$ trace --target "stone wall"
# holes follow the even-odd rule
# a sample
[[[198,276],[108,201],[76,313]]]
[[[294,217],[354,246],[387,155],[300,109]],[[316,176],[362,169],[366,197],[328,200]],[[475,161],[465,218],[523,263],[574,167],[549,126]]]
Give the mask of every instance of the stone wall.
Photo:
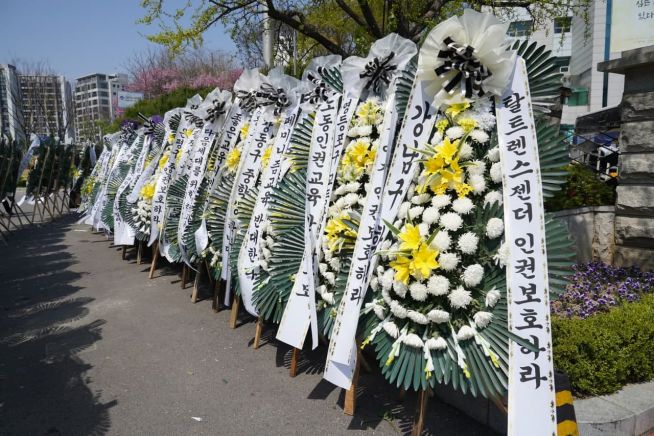
[[[614,264],[618,266],[627,266],[636,265],[645,270],[654,270],[654,79],[654,45],[624,52],[622,58],[598,64],[598,70],[625,75],[625,89],[622,104],[622,120],[620,136],[620,184],[617,189],[615,228],[615,251]]]
[[[615,246],[614,230],[615,222],[615,206],[594,206],[571,209],[555,212],[553,216],[563,221],[567,224],[570,234],[574,237],[576,257],[577,262],[601,261],[608,264],[612,264],[614,260]]]

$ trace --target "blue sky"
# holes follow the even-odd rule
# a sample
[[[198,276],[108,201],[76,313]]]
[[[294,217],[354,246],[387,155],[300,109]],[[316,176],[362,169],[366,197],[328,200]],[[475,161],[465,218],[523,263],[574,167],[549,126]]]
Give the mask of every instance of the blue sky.
[[[47,61],[54,71],[65,76],[71,81],[78,77],[96,72],[123,72],[126,61],[131,55],[157,46],[146,39],[143,35],[153,33],[158,29],[155,25],[146,26],[135,23],[143,14],[139,0],[0,0],[0,16],[2,20],[0,27],[0,63],[7,63],[16,58],[30,62]],[[205,35],[205,48],[218,49],[233,53],[236,49],[228,34],[220,24],[215,24]],[[177,0],[167,0],[173,5],[184,2]]]

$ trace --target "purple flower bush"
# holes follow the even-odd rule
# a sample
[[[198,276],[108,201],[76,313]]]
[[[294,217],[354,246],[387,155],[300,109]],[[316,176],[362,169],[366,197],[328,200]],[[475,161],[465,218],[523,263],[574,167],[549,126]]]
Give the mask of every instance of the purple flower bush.
[[[644,293],[654,292],[654,272],[641,272],[638,267],[624,268],[618,268],[599,262],[592,262],[585,264],[579,264],[573,267],[575,272],[566,288],[565,292],[551,302],[551,310],[553,315],[565,318],[571,318],[576,317],[584,319],[594,314],[608,311],[613,307],[624,302],[631,302],[639,300]]]

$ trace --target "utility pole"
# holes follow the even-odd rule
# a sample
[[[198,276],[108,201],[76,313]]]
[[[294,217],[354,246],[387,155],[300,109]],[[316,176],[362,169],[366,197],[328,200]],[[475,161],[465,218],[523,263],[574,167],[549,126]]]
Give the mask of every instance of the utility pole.
[[[263,56],[265,65],[268,69],[272,69],[274,67],[273,50],[273,36],[271,27],[271,19],[268,14],[268,10],[264,1],[263,4]]]

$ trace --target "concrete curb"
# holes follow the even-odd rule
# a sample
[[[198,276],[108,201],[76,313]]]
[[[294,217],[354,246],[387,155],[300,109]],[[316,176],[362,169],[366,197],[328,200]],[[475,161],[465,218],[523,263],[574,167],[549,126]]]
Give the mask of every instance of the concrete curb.
[[[613,435],[618,436],[637,436],[642,435],[654,429],[654,381],[651,382],[627,386],[615,394],[584,399],[576,399],[574,403],[580,435],[597,436]]]

